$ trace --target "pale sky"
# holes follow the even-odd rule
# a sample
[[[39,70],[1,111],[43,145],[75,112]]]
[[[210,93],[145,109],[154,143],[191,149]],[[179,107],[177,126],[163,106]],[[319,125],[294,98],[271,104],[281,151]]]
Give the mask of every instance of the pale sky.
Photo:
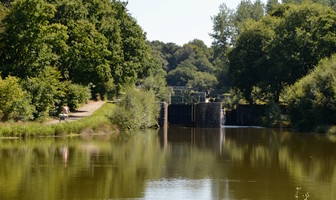
[[[238,6],[240,0],[128,0],[128,9],[130,14],[136,19],[138,23],[147,34],[147,39],[151,41],[156,40],[162,41],[166,43],[173,42],[179,45],[185,44],[194,39],[199,39],[204,41],[206,45],[210,46],[212,41],[209,35],[212,31],[212,22],[211,17],[219,13],[219,7],[221,3],[225,3],[229,8],[234,9]]]

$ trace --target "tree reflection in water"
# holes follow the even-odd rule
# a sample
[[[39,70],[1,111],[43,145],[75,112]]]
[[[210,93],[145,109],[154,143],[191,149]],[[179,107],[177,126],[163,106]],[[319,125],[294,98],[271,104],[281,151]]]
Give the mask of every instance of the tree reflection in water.
[[[196,196],[212,199],[295,199],[296,187],[300,187],[302,194],[309,191],[310,199],[335,200],[336,176],[336,144],[325,137],[316,135],[294,134],[289,132],[266,129],[234,128],[215,129],[177,128],[170,127],[159,131],[149,131],[135,134],[128,137],[105,137],[82,138],[78,137],[23,140],[0,140],[0,199],[102,199],[121,198],[168,199],[172,196],[190,199]],[[163,196],[158,191],[167,191]]]

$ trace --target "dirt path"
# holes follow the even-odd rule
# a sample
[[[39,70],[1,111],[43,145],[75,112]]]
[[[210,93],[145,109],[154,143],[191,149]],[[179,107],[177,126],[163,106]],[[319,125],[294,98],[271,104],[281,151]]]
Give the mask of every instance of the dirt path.
[[[103,101],[89,101],[88,103],[79,108],[75,111],[70,113],[68,122],[69,121],[75,121],[89,116],[93,114],[92,113],[99,109],[105,102]],[[59,123],[59,120],[52,120],[46,123],[47,124],[54,124]],[[63,123],[64,121],[60,122]]]

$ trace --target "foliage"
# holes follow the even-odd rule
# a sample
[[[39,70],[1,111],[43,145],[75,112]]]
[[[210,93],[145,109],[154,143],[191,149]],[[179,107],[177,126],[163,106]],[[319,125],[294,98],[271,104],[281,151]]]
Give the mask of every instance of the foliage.
[[[280,94],[284,87],[293,83],[313,69],[320,59],[328,57],[336,51],[336,37],[334,33],[336,26],[336,12],[329,8],[320,4],[304,3],[298,5],[294,4],[282,5],[277,6],[270,15],[263,18],[257,22],[251,21],[246,21],[242,28],[236,43],[232,50],[228,55],[229,59],[229,72],[232,78],[233,86],[239,88],[243,93],[245,98],[253,103],[251,96],[252,88],[257,87],[261,89],[262,93],[266,96],[271,96],[271,100],[278,103]]]
[[[33,108],[30,104],[30,101],[29,96],[21,87],[19,83],[19,79],[14,77],[9,76],[5,79],[4,80],[0,78],[0,118],[2,121],[11,120],[9,119],[17,120],[21,120],[32,119]]]
[[[228,54],[229,64],[229,73],[231,77],[233,86],[239,88],[245,98],[251,103],[253,103],[252,94],[253,87],[256,86],[263,80],[264,70],[263,60],[265,55],[265,47],[272,38],[272,31],[266,26],[260,23],[252,21],[248,21],[243,28],[242,31],[237,40],[236,45]]]
[[[32,97],[31,104],[35,107],[34,114],[34,119],[43,119],[47,117],[51,113],[56,114],[58,110],[56,106],[60,104],[61,98],[63,94],[61,90],[62,87],[59,81],[60,76],[59,72],[55,69],[48,66],[45,70],[40,73],[38,77],[32,78],[28,78],[22,81],[23,86],[28,92]]]
[[[55,0],[20,0],[15,1],[1,1],[0,8],[0,67],[2,78],[13,76],[19,77],[24,88],[32,98],[35,119],[44,118],[51,114],[56,114],[61,104],[66,102],[73,109],[87,100],[88,84],[92,92],[92,97],[96,98],[97,94],[104,98],[107,93],[110,97],[118,93],[123,84],[134,83],[139,79],[145,78],[160,64],[153,59],[144,33],[136,21],[128,12],[126,2],[103,0]]]
[[[267,127],[280,127],[287,126],[288,124],[286,117],[278,104],[274,102],[271,102],[267,104],[267,105],[263,119],[263,125]]]
[[[151,75],[145,79],[144,79],[142,84],[144,89],[149,90],[147,91],[152,91],[154,92],[156,97],[158,100],[168,102],[169,100],[169,89],[168,89],[165,77],[165,72],[160,72],[162,73],[158,73],[155,75]]]
[[[153,49],[157,59],[161,66],[166,70],[167,74],[167,84],[171,86],[186,86],[194,88],[196,90],[210,92],[208,91],[213,91],[217,83],[217,78],[213,74],[216,70],[212,63],[213,54],[211,50],[205,45],[203,41],[195,39],[186,44],[181,47],[171,43],[166,44],[161,42],[155,41],[151,43]]]
[[[233,89],[230,89],[228,93],[224,93],[222,99],[222,103],[223,107],[230,110],[234,109],[236,105],[241,104],[246,104],[246,102],[242,96],[242,94],[240,92]]]
[[[71,58],[68,62],[67,70],[71,79],[75,83],[86,85],[90,83],[95,84],[97,92],[104,94],[104,83],[109,81],[111,77],[111,71],[107,57],[111,55],[111,53],[107,47],[107,40],[102,34],[98,32],[93,24],[86,20],[78,20],[77,23],[69,25],[70,27],[70,31],[69,35],[72,40],[72,44],[73,44],[69,50],[69,57]]]
[[[319,65],[308,75],[298,81],[286,91],[285,98],[288,105],[289,115],[292,127],[301,130],[314,130],[322,126],[334,124],[336,123],[336,86],[336,57],[334,56],[330,59],[325,59],[319,63]]]
[[[117,83],[118,83],[118,87],[125,84],[130,83],[135,83],[137,78],[143,78],[149,75],[150,69],[150,61],[152,58],[150,52],[150,47],[146,44],[145,39],[146,39],[141,28],[136,22],[136,20],[127,13],[126,7],[127,3],[123,3],[119,1],[114,1],[114,5],[117,11],[116,17],[120,23],[120,34],[122,41],[122,48],[123,56],[121,62],[121,68],[119,74],[116,74],[114,78]]]
[[[108,133],[116,132],[115,128],[109,122],[109,117],[112,113],[115,106],[111,104],[106,103],[92,115],[83,119],[72,122],[62,123],[51,125],[47,125],[35,122],[23,123],[5,123],[0,126],[0,136],[3,137],[25,137],[23,138],[46,136],[61,136],[73,134],[80,134],[86,132],[93,131],[97,132],[102,131]]]
[[[111,122],[119,126],[122,131],[133,130],[140,128],[147,128],[152,127],[157,125],[157,120],[160,106],[158,106],[158,102],[156,102],[155,95],[153,91],[137,90],[130,86],[125,89],[125,93],[115,110],[115,111],[111,117]]]
[[[268,0],[266,6],[266,13],[271,13],[275,7],[279,4],[279,1],[277,0]]]
[[[78,108],[81,105],[88,102],[90,98],[91,94],[91,92],[88,86],[84,86],[76,84],[72,84],[69,82],[65,82],[63,87],[62,92],[65,94],[62,100],[63,104],[67,104],[70,109],[70,110],[74,110]]]
[[[64,54],[67,48],[65,42],[67,39],[67,34],[66,27],[60,24],[49,22],[53,17],[56,10],[54,5],[46,3],[45,1],[33,0],[14,1],[4,20],[6,25],[0,41],[3,45],[0,50],[1,54],[0,66],[2,67],[2,76],[5,77],[9,75],[17,76],[21,78],[32,77],[36,76],[48,66],[60,66],[60,55]]]
[[[221,4],[219,8],[219,13],[216,15],[212,17],[213,25],[213,31],[210,35],[214,40],[212,44],[214,48],[214,56],[216,57],[220,57],[225,55],[229,44],[232,43],[234,31],[233,14],[233,10],[229,9],[226,5],[227,4]]]

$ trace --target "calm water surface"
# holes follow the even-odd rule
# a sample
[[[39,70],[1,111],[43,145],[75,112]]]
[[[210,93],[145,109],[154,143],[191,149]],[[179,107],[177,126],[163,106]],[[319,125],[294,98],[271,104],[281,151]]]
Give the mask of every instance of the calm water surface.
[[[25,140],[0,139],[0,200],[22,199],[43,200],[80,199],[233,199],[278,200],[303,199],[302,195],[310,193],[309,200],[336,200],[336,142],[322,136],[298,134],[270,129],[233,128],[211,129],[169,128],[168,130],[150,131],[135,134],[129,137],[95,136],[96,137],[56,138]]]

